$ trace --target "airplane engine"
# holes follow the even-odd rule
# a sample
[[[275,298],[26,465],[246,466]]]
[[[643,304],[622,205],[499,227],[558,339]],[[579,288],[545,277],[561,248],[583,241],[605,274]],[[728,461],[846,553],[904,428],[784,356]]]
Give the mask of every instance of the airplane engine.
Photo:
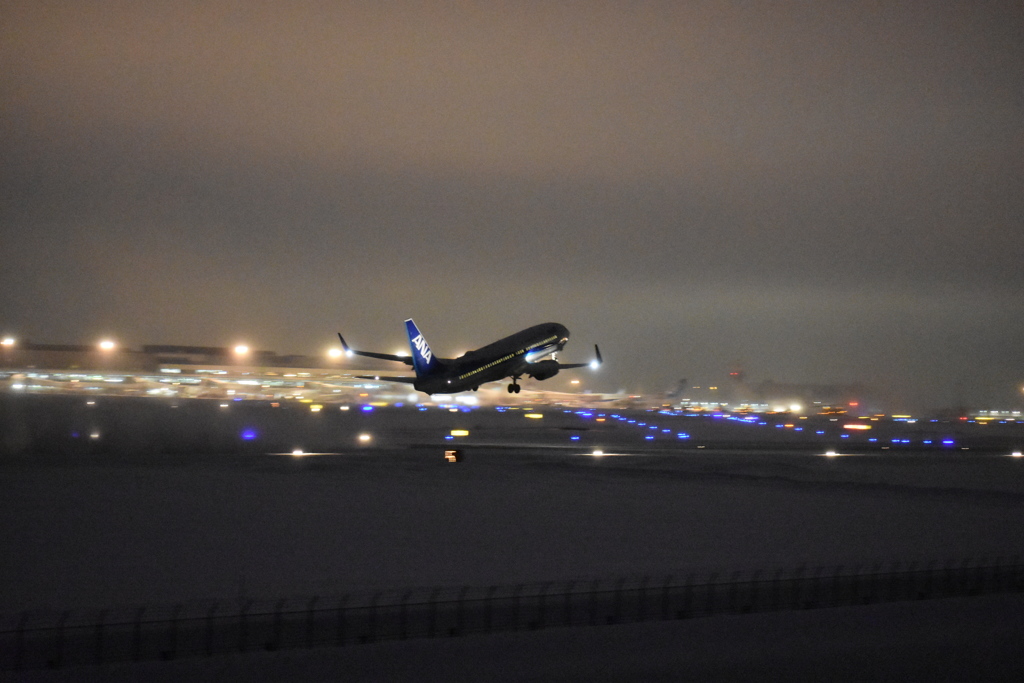
[[[532,364],[529,371],[526,374],[537,380],[545,380],[558,374],[560,368],[558,362],[553,360],[545,360]]]

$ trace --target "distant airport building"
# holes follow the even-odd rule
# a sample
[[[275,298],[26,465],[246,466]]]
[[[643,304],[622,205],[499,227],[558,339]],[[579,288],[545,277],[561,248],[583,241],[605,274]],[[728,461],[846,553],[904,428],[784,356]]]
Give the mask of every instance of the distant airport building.
[[[513,398],[500,386],[500,391],[488,385],[477,392],[440,397],[436,401],[404,384],[386,381],[389,375],[409,374],[384,361],[360,357],[350,358],[338,353],[319,357],[250,349],[246,346],[224,347],[158,344],[144,345],[140,351],[120,346],[109,340],[92,345],[64,345],[18,342],[8,339],[0,345],[0,388],[12,392],[195,398],[227,400],[294,400],[316,405],[322,403],[372,403],[433,402],[462,405],[528,403],[586,406],[599,404],[612,406],[631,399],[627,396],[576,392],[538,391],[529,388]],[[369,375],[379,379],[360,378],[356,375]]]

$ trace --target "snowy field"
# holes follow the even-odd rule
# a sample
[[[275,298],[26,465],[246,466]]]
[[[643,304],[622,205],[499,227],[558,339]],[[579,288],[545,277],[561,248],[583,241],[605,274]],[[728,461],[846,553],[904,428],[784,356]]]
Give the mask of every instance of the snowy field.
[[[248,440],[228,453],[97,452],[9,456],[0,465],[0,514],[7,552],[0,557],[0,611],[94,607],[247,597],[262,599],[338,593],[379,587],[484,585],[624,575],[662,575],[689,570],[867,564],[879,561],[1010,557],[1023,553],[1024,460],[993,452],[876,452],[870,455],[826,457],[796,441],[770,444],[772,450],[715,450],[716,439],[733,438],[718,425],[686,421],[692,439],[650,442],[637,437],[636,426],[553,411],[533,421],[514,411],[459,413],[406,409],[347,416],[312,436],[337,454],[292,457],[292,442],[272,444],[274,456]],[[471,431],[459,444],[467,459],[451,465],[443,460],[444,436],[455,426]],[[361,433],[374,435],[369,445],[356,446]],[[231,431],[260,421],[242,419]],[[589,456],[596,444],[609,455]],[[705,440],[706,449],[685,444]]]
[[[805,439],[782,439],[766,426],[761,448],[746,426],[687,421],[688,439],[679,439],[675,421],[671,433],[652,442],[633,424],[547,410],[543,419],[527,420],[521,411],[457,413],[407,410],[347,415],[328,426],[300,418],[307,431],[281,423],[235,445],[198,419],[195,429],[225,447],[221,450],[155,447],[144,429],[115,449],[39,449],[36,422],[21,429],[33,446],[0,460],[0,519],[4,551],[0,556],[0,612],[164,604],[209,599],[326,596],[373,588],[510,584],[539,581],[797,566],[867,566],[879,562],[1024,556],[1024,461],[997,449],[885,451],[829,457]],[[470,647],[428,644],[373,645],[357,658],[393,650]],[[293,441],[305,434],[312,448],[333,454],[292,456]],[[461,463],[445,463],[442,451],[456,442],[466,455]],[[237,435],[259,420],[236,418],[223,433]],[[510,647],[532,647],[526,634],[507,636]],[[451,443],[442,438],[456,427],[471,433]],[[616,633],[657,631],[657,625],[634,625]],[[91,425],[112,436],[114,423],[97,420]],[[61,416],[47,423],[52,430],[66,429]],[[276,658],[327,657],[281,653]],[[781,616],[741,617],[771,622]]]

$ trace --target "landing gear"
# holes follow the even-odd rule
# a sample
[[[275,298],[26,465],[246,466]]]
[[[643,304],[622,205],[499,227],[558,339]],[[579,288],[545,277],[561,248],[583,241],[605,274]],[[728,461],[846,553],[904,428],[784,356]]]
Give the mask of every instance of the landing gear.
[[[521,386],[517,383],[519,378],[520,377],[516,376],[511,379],[513,379],[512,383],[508,385],[507,389],[510,394],[514,393],[516,394],[520,393]]]

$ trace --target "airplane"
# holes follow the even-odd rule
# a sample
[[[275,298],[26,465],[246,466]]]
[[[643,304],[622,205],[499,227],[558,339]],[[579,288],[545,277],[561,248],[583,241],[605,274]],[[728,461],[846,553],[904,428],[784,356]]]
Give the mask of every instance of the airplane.
[[[595,343],[595,360],[588,363],[560,363],[554,358],[569,340],[569,330],[559,323],[545,323],[531,327],[453,359],[441,358],[434,355],[421,332],[410,317],[405,323],[412,356],[352,350],[339,332],[338,337],[346,354],[399,362],[412,366],[415,377],[393,377],[361,376],[358,378],[412,384],[416,390],[429,394],[455,393],[470,390],[477,390],[481,384],[511,378],[508,393],[520,393],[519,379],[524,375],[542,381],[554,376],[561,370],[589,366],[596,369],[603,361]],[[550,355],[550,359],[540,360]]]

